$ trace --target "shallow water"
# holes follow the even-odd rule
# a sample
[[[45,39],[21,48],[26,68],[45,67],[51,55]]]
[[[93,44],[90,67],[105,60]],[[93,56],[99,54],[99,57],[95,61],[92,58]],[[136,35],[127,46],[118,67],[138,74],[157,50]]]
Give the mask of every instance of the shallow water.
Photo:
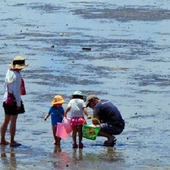
[[[14,2],[11,0],[0,2],[0,66],[1,96],[3,96],[3,87],[4,77],[9,64],[14,56],[21,55],[25,57],[29,67],[23,70],[22,74],[26,81],[27,95],[23,97],[26,110],[25,114],[19,116],[17,129],[16,140],[22,143],[22,146],[15,148],[5,147],[1,147],[1,156],[0,169],[69,169],[104,169],[170,169],[170,158],[169,154],[170,150],[169,144],[170,136],[169,124],[170,124],[169,104],[170,86],[169,68],[170,56],[170,5],[168,0],[158,1],[154,0],[150,1],[107,1],[103,0],[99,1],[69,1],[55,2],[51,0],[47,1],[42,0],[36,2],[32,0],[28,1],[25,0]],[[123,116],[126,122],[126,127],[123,133],[117,137],[117,143],[114,148],[107,148],[102,146],[102,142],[106,139],[98,137],[96,141],[84,140],[85,149],[81,150],[72,150],[72,144],[71,137],[62,141],[61,150],[53,146],[50,119],[46,122],[43,121],[43,117],[48,111],[52,97],[56,94],[62,94],[68,103],[71,94],[76,90],[80,90],[87,94],[95,93],[101,98],[105,98],[110,100],[117,105]],[[82,50],[83,47],[90,47],[91,51]],[[1,108],[1,112],[0,119],[3,120],[3,109]],[[92,110],[88,109],[91,115]]]

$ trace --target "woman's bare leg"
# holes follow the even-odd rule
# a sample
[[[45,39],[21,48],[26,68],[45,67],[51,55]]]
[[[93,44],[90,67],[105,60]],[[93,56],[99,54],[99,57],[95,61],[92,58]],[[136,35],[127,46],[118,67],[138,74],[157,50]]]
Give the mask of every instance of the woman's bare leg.
[[[6,141],[5,136],[7,129],[11,116],[12,115],[9,115],[5,114],[5,117],[2,123],[1,128],[1,144],[3,145],[10,144],[8,143],[10,142]]]
[[[15,136],[16,128],[16,124],[18,115],[11,115],[11,123],[10,130],[11,136],[10,143],[11,145],[15,145],[19,143],[15,142],[14,138]]]

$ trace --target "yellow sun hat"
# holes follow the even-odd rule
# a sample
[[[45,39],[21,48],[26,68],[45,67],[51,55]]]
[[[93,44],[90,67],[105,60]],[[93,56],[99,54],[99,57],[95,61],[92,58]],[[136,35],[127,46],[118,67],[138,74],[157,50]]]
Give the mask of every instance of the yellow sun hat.
[[[54,97],[51,103],[52,106],[56,104],[62,104],[66,102],[61,95],[58,95],[54,96]]]

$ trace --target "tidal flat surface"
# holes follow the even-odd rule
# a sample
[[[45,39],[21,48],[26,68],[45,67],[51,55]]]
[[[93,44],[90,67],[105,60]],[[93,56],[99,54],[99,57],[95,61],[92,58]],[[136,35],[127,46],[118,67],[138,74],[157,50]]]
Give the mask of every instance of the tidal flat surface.
[[[170,131],[169,127],[170,123],[170,105],[169,101],[170,93],[170,2],[167,0],[158,1],[154,0],[149,1],[143,0],[118,1],[104,0],[83,1],[79,0],[68,1],[68,0],[59,1],[49,0],[34,1],[18,0],[15,2],[11,0],[2,0],[0,4],[0,87],[1,99],[3,96],[4,90],[4,77],[10,63],[16,55],[20,55],[24,57],[29,66],[21,72],[26,84],[27,95],[23,97],[26,113],[22,115],[19,115],[17,127],[16,140],[22,144],[20,147],[14,148],[7,146],[0,148],[1,156],[0,169],[22,169],[87,169],[96,170],[100,169],[117,170],[151,170],[170,170],[170,148],[169,144],[170,138]],[[76,150],[72,149],[72,143],[71,136],[67,139],[61,141],[61,148],[58,148],[53,145],[50,117],[46,122],[42,119],[49,109],[51,101],[54,95],[61,94],[67,102],[63,107],[66,108],[71,95],[75,90],[79,90],[88,95],[93,93],[104,99],[109,99],[119,108],[126,123],[126,127],[121,135],[117,136],[117,142],[114,148],[101,146],[105,139],[98,137],[94,142],[83,138],[84,148]],[[1,107],[0,121],[3,121],[3,108]],[[7,133],[7,140],[9,137],[9,130]],[[88,109],[89,112],[92,116],[92,111]],[[87,123],[91,124],[90,119]],[[83,50],[87,48],[92,50]]]

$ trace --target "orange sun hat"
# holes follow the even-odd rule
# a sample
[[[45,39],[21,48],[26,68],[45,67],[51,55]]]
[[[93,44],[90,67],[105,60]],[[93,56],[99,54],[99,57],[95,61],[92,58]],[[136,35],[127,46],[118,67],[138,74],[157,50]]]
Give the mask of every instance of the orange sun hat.
[[[54,96],[54,97],[51,103],[52,106],[56,104],[62,104],[66,102],[61,95],[58,95]]]

